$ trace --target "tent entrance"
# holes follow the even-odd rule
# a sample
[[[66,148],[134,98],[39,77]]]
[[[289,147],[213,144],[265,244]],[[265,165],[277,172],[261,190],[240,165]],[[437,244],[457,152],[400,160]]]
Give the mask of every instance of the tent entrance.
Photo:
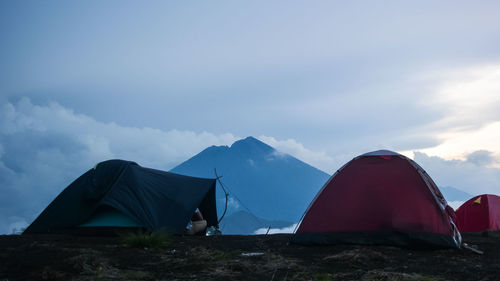
[[[114,208],[107,206],[102,206],[96,210],[90,218],[85,222],[77,226],[79,227],[143,227],[129,217]]]

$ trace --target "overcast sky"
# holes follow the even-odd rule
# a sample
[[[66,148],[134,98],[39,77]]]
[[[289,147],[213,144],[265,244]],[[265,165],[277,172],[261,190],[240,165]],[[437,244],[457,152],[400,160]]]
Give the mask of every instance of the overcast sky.
[[[210,145],[229,145],[235,140],[251,135],[331,174],[352,157],[371,150],[388,149],[400,152],[416,160],[440,186],[453,186],[473,194],[500,192],[500,9],[499,1],[350,1],[7,1],[0,3],[0,234],[25,226],[69,183],[98,162],[111,158],[125,158],[153,168],[169,169]]]

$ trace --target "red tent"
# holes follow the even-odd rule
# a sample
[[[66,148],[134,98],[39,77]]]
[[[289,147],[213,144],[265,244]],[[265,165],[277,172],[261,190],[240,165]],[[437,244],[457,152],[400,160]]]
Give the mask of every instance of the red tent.
[[[456,220],[458,229],[462,232],[472,232],[495,231],[500,230],[500,197],[495,195],[488,194],[484,194],[474,197],[467,201],[458,208],[456,212]]]
[[[312,201],[293,239],[295,242],[311,244],[333,244],[342,243],[365,244],[383,244],[407,246],[418,245],[429,245],[451,247],[460,247],[461,239],[453,221],[454,213],[429,175],[417,164],[412,160],[404,156],[391,151],[381,150],[358,156],[346,164],[332,176]]]

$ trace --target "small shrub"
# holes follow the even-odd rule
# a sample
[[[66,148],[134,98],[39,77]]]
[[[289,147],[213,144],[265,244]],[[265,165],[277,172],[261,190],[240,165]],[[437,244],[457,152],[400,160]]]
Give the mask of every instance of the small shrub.
[[[132,247],[143,248],[157,248],[171,243],[172,239],[170,235],[164,233],[152,232],[137,232],[135,233],[129,233],[123,237],[123,242],[127,245]]]

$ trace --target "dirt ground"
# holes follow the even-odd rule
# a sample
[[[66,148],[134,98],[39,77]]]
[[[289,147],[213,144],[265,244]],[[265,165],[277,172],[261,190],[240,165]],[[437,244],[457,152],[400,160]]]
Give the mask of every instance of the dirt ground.
[[[365,246],[347,245],[325,246],[305,246],[288,243],[291,235],[245,236],[198,236],[194,237],[180,236],[173,236],[159,246],[151,248],[132,246],[124,241],[123,237],[94,237],[59,235],[5,235],[0,237],[0,280],[217,280],[410,280],[428,281],[435,280],[485,280],[500,281],[500,238],[477,236],[465,236],[464,240],[485,252],[482,256],[469,250],[450,249],[444,250],[421,250],[382,246]]]

